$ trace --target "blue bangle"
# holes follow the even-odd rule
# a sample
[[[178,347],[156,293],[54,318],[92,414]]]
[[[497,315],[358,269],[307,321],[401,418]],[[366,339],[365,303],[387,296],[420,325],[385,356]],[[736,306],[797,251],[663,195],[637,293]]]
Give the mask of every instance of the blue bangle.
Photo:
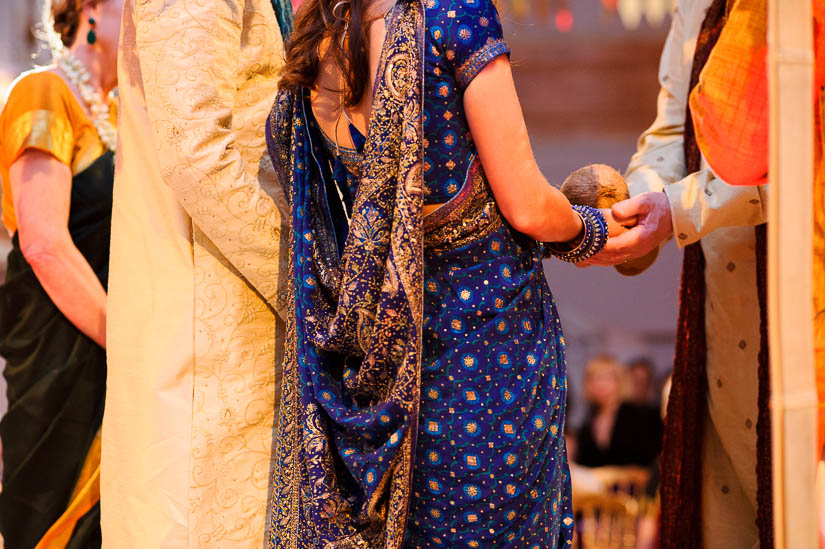
[[[578,214],[582,221],[584,229],[584,234],[579,244],[573,249],[563,249],[557,244],[548,244],[550,251],[560,259],[567,262],[576,263],[586,260],[600,252],[608,241],[608,232],[606,219],[598,209],[587,206],[573,205],[573,210]]]

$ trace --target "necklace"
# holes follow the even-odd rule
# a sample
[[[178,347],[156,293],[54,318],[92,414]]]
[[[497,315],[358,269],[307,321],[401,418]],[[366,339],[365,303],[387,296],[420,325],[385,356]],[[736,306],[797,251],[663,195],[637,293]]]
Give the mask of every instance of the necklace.
[[[90,84],[91,77],[85,66],[69,51],[65,47],[56,52],[57,65],[78,90],[91,115],[91,120],[104,146],[114,152],[117,145],[117,132],[111,121],[109,105],[103,102]]]

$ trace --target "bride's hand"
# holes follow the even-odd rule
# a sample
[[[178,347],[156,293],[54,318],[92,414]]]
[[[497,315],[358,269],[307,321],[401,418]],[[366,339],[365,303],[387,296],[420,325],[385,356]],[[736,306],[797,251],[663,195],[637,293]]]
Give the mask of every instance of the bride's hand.
[[[608,242],[612,239],[626,232],[631,228],[636,225],[636,218],[622,219],[621,223],[614,217],[611,209],[607,208],[603,208],[599,210],[604,216],[607,223],[608,231]],[[584,268],[591,266],[591,259],[574,265],[577,267]]]
[[[599,210],[604,215],[606,222],[607,220],[608,234],[609,238],[613,238],[623,233],[636,224],[635,218],[628,220],[623,219],[621,223],[614,217],[611,208],[604,208]]]
[[[628,228],[615,238],[611,236],[602,252],[576,266],[584,267],[595,265],[605,266],[620,264],[632,259],[643,257],[664,242],[673,232],[673,228],[669,201],[664,192],[647,192],[614,205],[613,211],[628,216],[618,218],[621,225]]]

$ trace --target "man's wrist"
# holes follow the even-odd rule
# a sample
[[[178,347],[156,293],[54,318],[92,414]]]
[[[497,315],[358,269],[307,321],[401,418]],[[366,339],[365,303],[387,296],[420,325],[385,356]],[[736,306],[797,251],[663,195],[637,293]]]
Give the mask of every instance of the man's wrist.
[[[678,230],[676,217],[674,214],[673,204],[670,195],[667,191],[667,187],[665,187],[659,196],[661,203],[659,207],[660,212],[659,227],[658,233],[661,239],[660,245],[669,239],[674,238]],[[686,239],[687,234],[681,233]]]

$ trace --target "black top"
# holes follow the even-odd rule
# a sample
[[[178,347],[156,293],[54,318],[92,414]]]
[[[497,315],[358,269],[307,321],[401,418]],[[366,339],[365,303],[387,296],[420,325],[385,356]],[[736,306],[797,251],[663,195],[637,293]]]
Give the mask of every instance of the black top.
[[[594,417],[592,413],[578,432],[576,463],[589,467],[634,465],[639,466],[649,466],[661,452],[663,427],[658,408],[651,406],[640,406],[624,402],[618,410],[609,444],[606,448],[601,448],[597,445],[592,432],[592,422]]]

